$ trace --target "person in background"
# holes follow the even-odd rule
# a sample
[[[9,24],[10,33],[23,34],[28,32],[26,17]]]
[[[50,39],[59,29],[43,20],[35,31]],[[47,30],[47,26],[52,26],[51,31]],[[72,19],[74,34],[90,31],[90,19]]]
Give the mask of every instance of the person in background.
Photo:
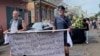
[[[9,40],[7,36],[7,32],[11,32],[14,33],[22,31],[25,31],[26,29],[26,24],[24,20],[20,17],[19,16],[19,11],[15,10],[14,10],[12,14],[12,18],[9,25],[10,25],[9,29],[3,32],[5,35],[4,40],[5,40],[4,44],[9,44]]]
[[[90,19],[88,18],[86,18],[86,21],[89,25],[90,23]]]
[[[92,26],[92,20],[90,20],[89,24],[89,28],[92,29],[93,24]]]
[[[55,17],[54,21],[54,25],[53,30],[60,29],[66,29],[66,31],[64,31],[64,44],[65,48],[64,46],[65,50],[65,56],[69,56],[69,47],[68,49],[69,45],[67,42],[67,29],[69,31],[71,27],[71,22],[69,18],[65,16],[65,7],[63,6],[58,6],[58,14],[60,14],[56,17]]]
[[[89,29],[89,25],[87,21],[89,21],[87,19],[83,19],[83,27],[86,39],[85,43],[86,42],[87,45],[88,43],[88,35]]]
[[[93,20],[93,24],[92,22],[94,29],[97,29],[97,24],[96,20]]]
[[[90,18],[86,18],[86,21],[89,27],[90,30],[91,21],[90,23]]]
[[[99,18],[97,22],[98,28],[99,30],[100,28],[100,20]]]

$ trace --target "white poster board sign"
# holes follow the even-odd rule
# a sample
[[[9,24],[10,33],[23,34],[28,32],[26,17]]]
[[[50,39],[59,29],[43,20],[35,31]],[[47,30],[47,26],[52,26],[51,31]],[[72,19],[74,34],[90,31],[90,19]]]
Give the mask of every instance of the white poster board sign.
[[[30,32],[26,33],[28,32],[24,33],[16,33],[8,34],[9,40],[10,41],[11,53],[13,56],[25,56],[23,55],[30,56],[65,56],[64,53],[64,41],[63,32],[62,31],[58,31],[56,32],[32,32],[28,33]]]

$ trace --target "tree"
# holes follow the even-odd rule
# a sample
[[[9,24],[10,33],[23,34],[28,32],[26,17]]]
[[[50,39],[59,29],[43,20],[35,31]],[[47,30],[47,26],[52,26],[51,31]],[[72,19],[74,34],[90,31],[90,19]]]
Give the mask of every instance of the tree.
[[[90,20],[97,20],[97,18],[98,17],[94,16],[89,17],[92,19]]]
[[[100,12],[99,11],[96,15],[95,13],[95,17],[96,17],[100,16]]]

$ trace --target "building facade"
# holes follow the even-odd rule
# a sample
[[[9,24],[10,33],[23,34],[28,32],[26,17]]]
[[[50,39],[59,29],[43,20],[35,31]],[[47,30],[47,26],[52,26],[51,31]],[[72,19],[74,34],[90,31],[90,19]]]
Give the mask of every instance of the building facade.
[[[58,6],[60,4],[64,1],[62,0],[44,0],[47,1],[53,4]]]
[[[42,20],[40,17],[40,1],[38,0],[34,1],[29,1],[28,5],[29,4],[32,5],[33,3],[33,6],[28,6],[32,8],[29,8],[30,12],[31,10],[31,23],[38,22],[42,21],[40,20],[45,21],[49,21],[50,23],[51,19],[55,18],[54,17],[54,10],[57,6],[54,4],[45,0],[42,0],[41,2],[41,6],[42,16]]]
[[[12,19],[12,14],[13,10],[18,10],[20,12],[20,16],[24,19],[27,24],[28,24],[28,17],[29,19],[28,15],[28,11],[26,9],[26,4],[28,3],[21,0],[1,0],[0,3],[0,25],[2,25],[4,31],[5,30],[8,28],[9,28],[9,24],[11,19]]]

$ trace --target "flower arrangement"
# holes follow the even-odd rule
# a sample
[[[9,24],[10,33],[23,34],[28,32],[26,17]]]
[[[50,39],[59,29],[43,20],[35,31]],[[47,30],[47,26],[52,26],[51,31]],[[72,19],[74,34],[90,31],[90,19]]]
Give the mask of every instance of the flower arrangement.
[[[83,28],[83,22],[82,18],[77,17],[73,16],[72,22],[72,26],[75,28],[79,28],[79,29]]]

